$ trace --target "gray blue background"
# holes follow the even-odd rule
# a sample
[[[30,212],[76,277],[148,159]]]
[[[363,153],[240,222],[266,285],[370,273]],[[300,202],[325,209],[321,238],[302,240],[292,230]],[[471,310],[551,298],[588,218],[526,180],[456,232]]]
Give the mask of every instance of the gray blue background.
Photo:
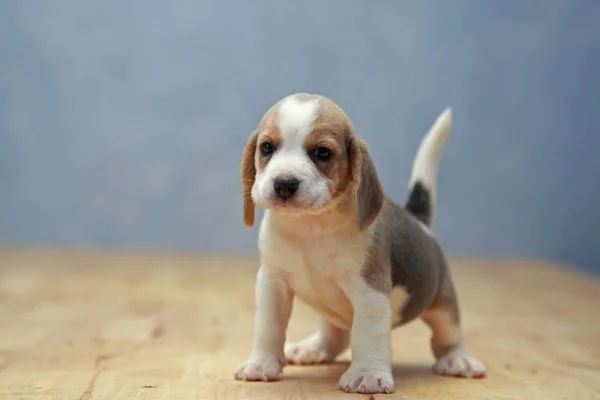
[[[294,2],[229,0],[213,1],[41,1],[0,1],[0,245],[232,252],[254,252],[257,230],[243,228],[238,177],[240,154],[247,137],[267,107],[284,95],[299,91],[316,92],[329,96],[346,110],[372,150],[385,187],[397,200],[404,202],[412,158],[423,135],[444,106],[453,106],[455,125],[443,157],[439,181],[439,211],[435,229],[450,255],[464,256],[545,258],[600,272],[600,2],[559,0],[505,1],[308,1]]]

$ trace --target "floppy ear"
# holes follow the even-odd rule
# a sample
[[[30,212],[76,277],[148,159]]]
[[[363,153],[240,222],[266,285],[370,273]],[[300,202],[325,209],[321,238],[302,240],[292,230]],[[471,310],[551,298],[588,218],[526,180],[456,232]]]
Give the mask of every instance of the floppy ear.
[[[352,137],[350,145],[350,160],[353,188],[354,213],[355,219],[359,233],[361,233],[371,225],[381,210],[384,202],[384,192],[378,177],[374,163],[368,151],[365,143],[359,137]]]
[[[252,188],[255,180],[256,171],[255,164],[255,155],[257,143],[257,131],[254,131],[249,138],[243,152],[241,162],[241,180],[243,203],[243,213],[244,223],[247,227],[251,227],[254,225],[255,213],[255,205],[251,195]]]

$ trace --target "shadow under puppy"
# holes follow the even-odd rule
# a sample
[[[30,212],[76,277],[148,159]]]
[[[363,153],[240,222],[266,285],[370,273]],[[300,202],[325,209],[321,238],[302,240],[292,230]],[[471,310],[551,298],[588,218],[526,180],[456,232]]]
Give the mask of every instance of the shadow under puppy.
[[[421,143],[413,164],[409,198],[404,206],[394,203],[384,192],[365,142],[357,135],[350,120],[341,108],[323,96],[300,93],[283,98],[268,110],[249,139],[243,153],[241,165],[241,182],[243,189],[244,223],[253,226],[255,205],[266,209],[260,228],[258,243],[261,262],[255,287],[256,305],[254,340],[249,360],[238,368],[234,378],[248,381],[277,379],[286,362],[306,364],[331,362],[350,345],[352,353],[351,364],[339,380],[338,387],[347,392],[374,393],[390,393],[394,391],[394,381],[391,370],[390,330],[420,317],[432,330],[431,347],[436,360],[433,371],[443,375],[478,378],[485,375],[485,366],[467,353],[462,338],[457,298],[445,258],[430,229],[435,206],[436,178],[441,153],[451,126],[451,110],[447,109],[439,116]],[[293,300],[296,296],[314,309],[321,317],[321,328],[312,335],[296,343],[284,343]]]

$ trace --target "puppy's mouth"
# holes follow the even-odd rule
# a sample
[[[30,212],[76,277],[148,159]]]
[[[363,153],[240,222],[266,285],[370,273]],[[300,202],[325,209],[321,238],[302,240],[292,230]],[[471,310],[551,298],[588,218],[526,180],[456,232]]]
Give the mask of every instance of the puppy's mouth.
[[[256,204],[264,208],[293,213],[313,212],[321,209],[328,203],[318,198],[312,198],[292,197],[287,199],[283,199],[275,195],[271,195],[265,202],[261,202]]]

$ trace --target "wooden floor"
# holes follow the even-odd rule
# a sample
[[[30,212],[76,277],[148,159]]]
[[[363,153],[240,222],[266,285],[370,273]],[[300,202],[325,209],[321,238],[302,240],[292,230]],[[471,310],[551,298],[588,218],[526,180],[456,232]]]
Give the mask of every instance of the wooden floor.
[[[274,383],[245,383],[232,380],[235,367],[249,355],[253,326],[253,285],[257,264],[255,258],[242,258],[2,251],[0,257],[0,400],[30,400],[241,399],[342,399],[371,397],[338,392],[335,383],[348,364],[312,367],[286,367],[282,380]],[[464,331],[470,350],[487,364],[489,377],[480,381],[433,376],[428,331],[420,321],[393,332],[396,391],[393,395],[375,395],[375,399],[503,399],[507,400],[600,399],[600,282],[547,265],[511,262],[455,262],[453,270],[464,314]],[[297,340],[317,327],[313,313],[297,301],[288,336]]]

